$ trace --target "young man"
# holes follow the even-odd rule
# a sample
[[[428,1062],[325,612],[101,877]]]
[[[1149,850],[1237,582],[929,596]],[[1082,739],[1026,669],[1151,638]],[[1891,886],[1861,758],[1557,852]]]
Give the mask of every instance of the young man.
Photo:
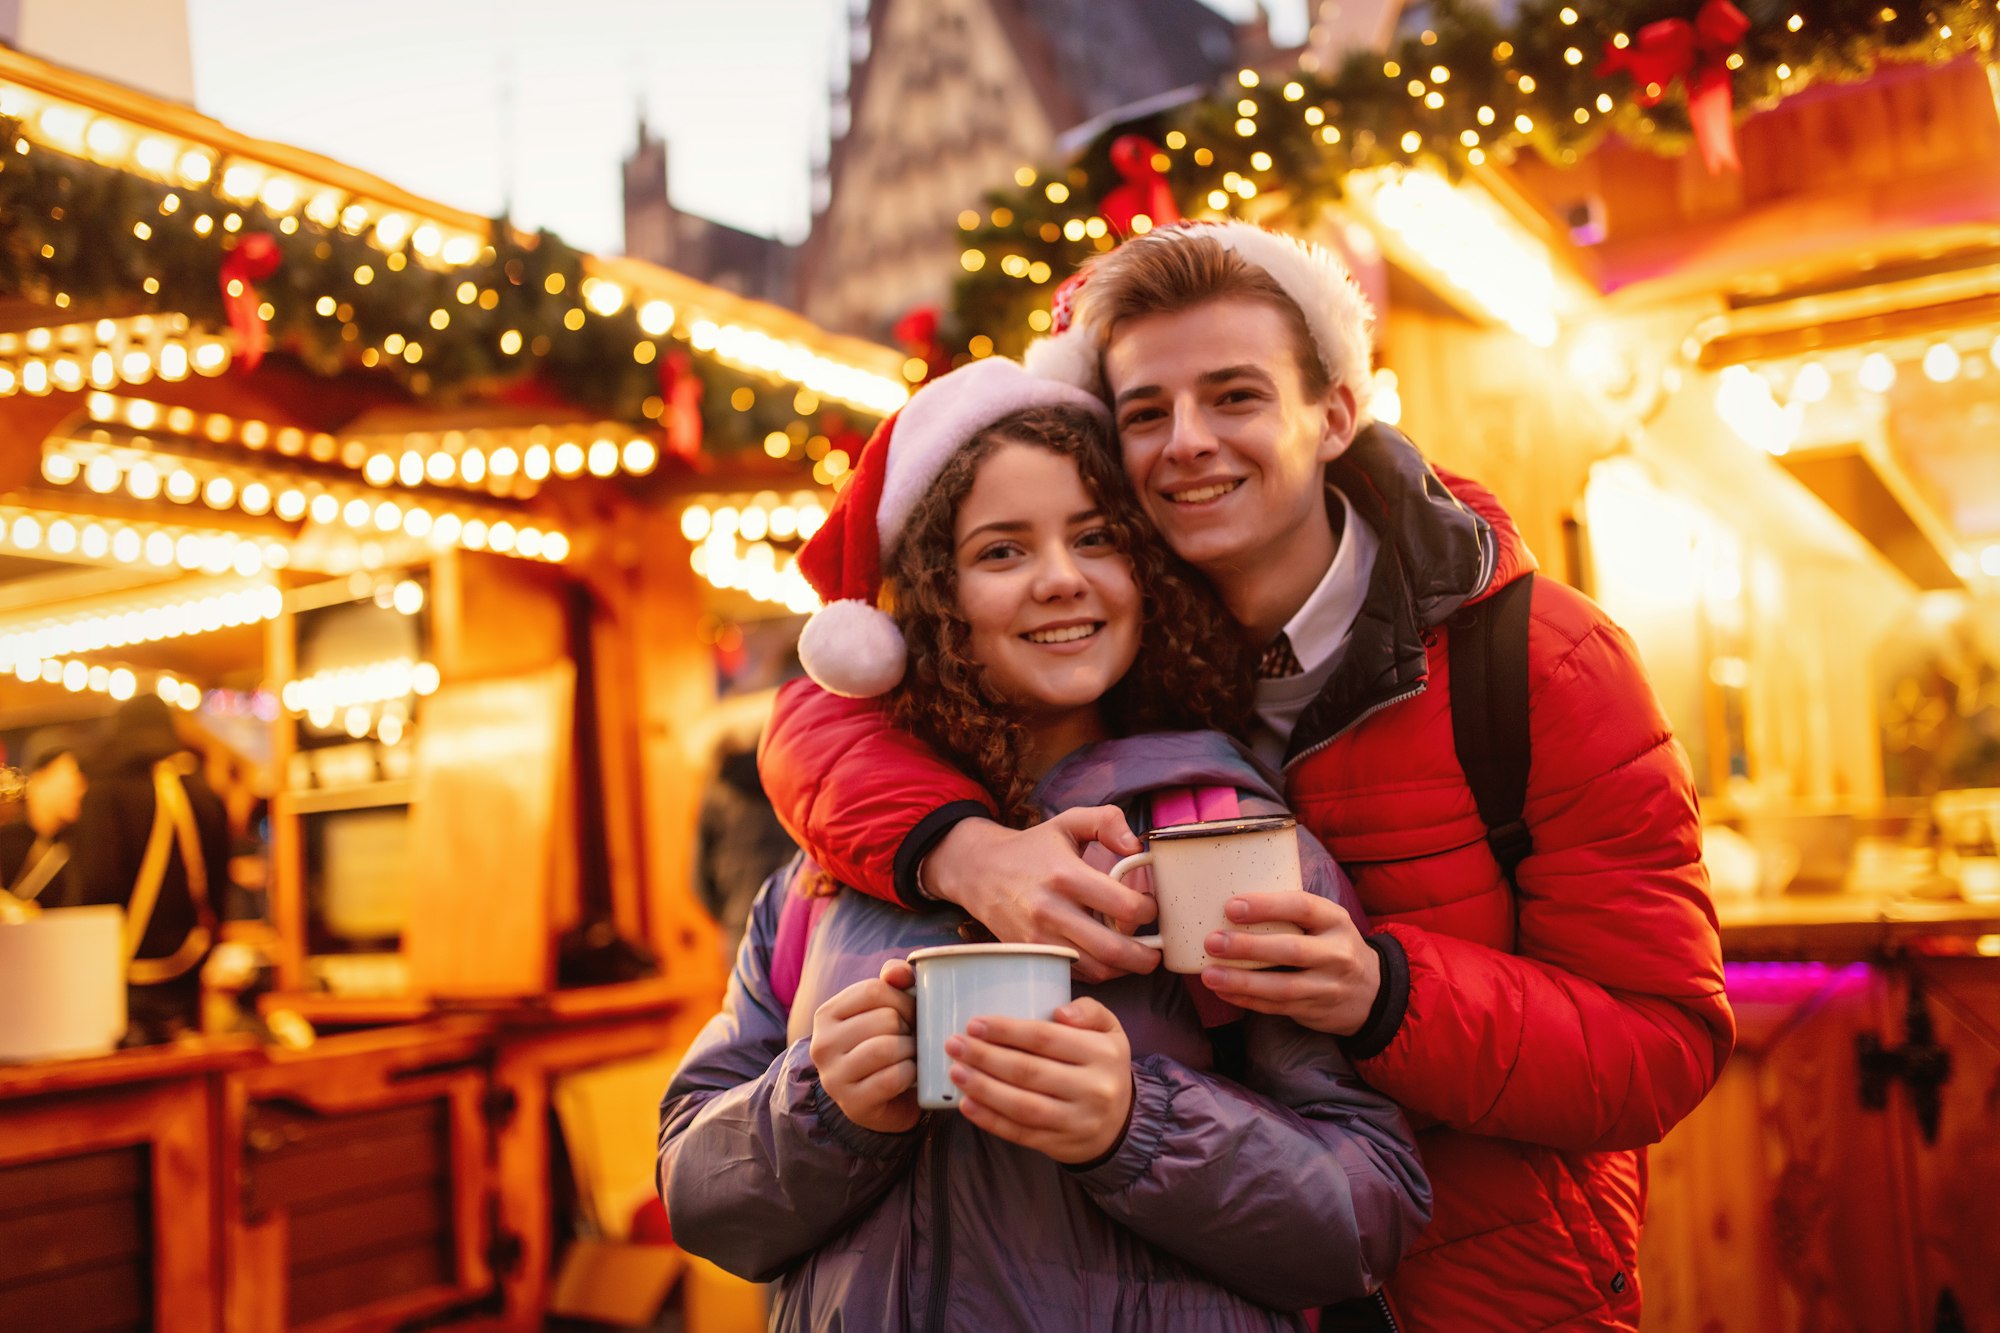
[[[1292,919],[1303,936],[1213,936],[1210,952],[1287,964],[1282,973],[1212,969],[1203,979],[1220,997],[1340,1035],[1361,1074],[1410,1113],[1436,1192],[1434,1219],[1391,1282],[1379,1328],[1637,1329],[1636,1252],[1645,1191],[1644,1151],[1701,1100],[1734,1042],[1689,770],[1626,637],[1587,599],[1551,579],[1531,584],[1527,653],[1531,762],[1524,816],[1533,847],[1510,879],[1496,859],[1454,747],[1447,651],[1453,615],[1531,572],[1534,561],[1490,493],[1432,470],[1401,434],[1365,419],[1370,313],[1342,267],[1325,252],[1238,223],[1166,229],[1132,241],[1095,263],[1078,301],[1076,326],[1035,359],[1037,368],[1098,389],[1112,404],[1126,471],[1166,541],[1206,575],[1262,654],[1254,748],[1283,769],[1291,805],[1348,870],[1378,930],[1365,940],[1343,913],[1284,894],[1243,894],[1235,920]],[[764,779],[780,815],[832,875],[885,898],[953,900],[1005,939],[1075,944],[1092,976],[1151,969],[1156,959],[1091,914],[1129,923],[1151,906],[1081,863],[1080,843],[1137,849],[1117,810],[1076,811],[1024,832],[998,827],[985,792],[886,723],[877,707],[794,684],[783,696],[765,742]]]

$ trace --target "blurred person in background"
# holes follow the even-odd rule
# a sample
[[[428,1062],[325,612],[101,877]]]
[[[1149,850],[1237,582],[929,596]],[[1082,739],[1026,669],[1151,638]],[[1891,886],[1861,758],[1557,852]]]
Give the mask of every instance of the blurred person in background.
[[[125,908],[130,1026],[127,1045],[162,1041],[199,1028],[202,967],[216,939],[217,905],[225,894],[231,846],[226,809],[200,770],[200,761],[176,730],[168,705],[152,695],[122,703],[83,762],[88,784],[75,832],[75,899],[82,904],[115,903]]]
[[[774,812],[759,779],[754,745],[741,749],[721,748],[717,772],[704,791],[699,816],[695,886],[699,900],[720,926],[731,957],[744,932],[751,904],[765,879],[797,851]]]
[[[48,728],[33,735],[24,749],[23,819],[0,827],[0,887],[17,898],[48,908],[73,905],[70,865],[74,852],[72,836],[87,786],[77,755],[80,734],[68,728]]]

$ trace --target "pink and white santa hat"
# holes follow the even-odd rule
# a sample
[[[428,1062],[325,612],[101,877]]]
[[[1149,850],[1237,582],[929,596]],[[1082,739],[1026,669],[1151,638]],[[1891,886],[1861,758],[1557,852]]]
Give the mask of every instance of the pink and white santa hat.
[[[1329,380],[1354,394],[1358,419],[1365,423],[1371,389],[1370,360],[1374,310],[1340,256],[1323,246],[1241,221],[1176,223],[1127,240],[1119,248],[1164,246],[1207,238],[1269,276],[1302,312]],[[1100,362],[1110,331],[1094,311],[1087,269],[1061,287],[1055,334],[1032,343],[1022,360],[1030,372],[1070,384],[1102,397],[1105,390]],[[1060,306],[1073,310],[1073,319],[1063,320]]]
[[[1094,393],[1031,373],[1011,359],[992,357],[972,362],[924,384],[900,410],[881,423],[862,450],[851,478],[836,499],[825,523],[799,551],[798,567],[825,604],[806,624],[798,644],[800,661],[811,678],[831,693],[860,698],[884,695],[900,681],[906,666],[907,648],[893,619],[878,606],[883,574],[914,510],[953,456],[983,431],[1015,412],[1037,407],[1074,407],[1107,419],[1109,410]]]

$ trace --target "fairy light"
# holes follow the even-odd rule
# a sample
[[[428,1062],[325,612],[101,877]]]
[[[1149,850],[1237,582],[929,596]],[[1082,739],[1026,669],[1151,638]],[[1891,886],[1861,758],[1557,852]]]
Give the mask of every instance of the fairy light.
[[[0,670],[18,670],[20,662],[61,659],[219,631],[272,620],[282,611],[283,593],[270,583],[217,585],[200,596],[126,602],[97,607],[83,614],[60,618],[16,619],[0,622]]]

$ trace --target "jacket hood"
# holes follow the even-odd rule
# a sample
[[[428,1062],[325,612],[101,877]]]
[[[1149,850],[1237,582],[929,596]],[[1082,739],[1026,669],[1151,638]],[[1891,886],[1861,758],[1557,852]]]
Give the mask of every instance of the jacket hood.
[[[110,718],[105,734],[87,758],[86,771],[91,776],[104,776],[123,771],[148,769],[157,762],[191,748],[175,731],[171,715],[164,703],[153,696],[141,696],[126,703]]]
[[[1233,786],[1247,795],[1282,805],[1277,777],[1234,739],[1213,731],[1154,733],[1099,742],[1079,748],[1054,766],[1036,789],[1035,800],[1046,811],[1119,803],[1136,792],[1176,787]]]

